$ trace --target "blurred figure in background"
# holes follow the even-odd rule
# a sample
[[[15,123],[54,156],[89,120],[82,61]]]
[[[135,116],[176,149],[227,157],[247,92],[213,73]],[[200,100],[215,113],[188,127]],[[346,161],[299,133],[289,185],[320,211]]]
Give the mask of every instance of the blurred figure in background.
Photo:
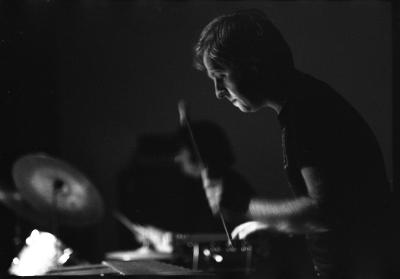
[[[225,207],[233,209],[227,213],[228,222],[232,225],[237,225],[243,221],[243,214],[246,210],[247,204],[253,194],[251,188],[243,177],[233,167],[235,160],[230,143],[224,131],[218,126],[210,122],[202,121],[204,122],[194,122],[191,127],[192,131],[191,136],[187,127],[181,127],[178,132],[179,151],[174,160],[179,164],[184,174],[201,180],[204,188],[208,186],[204,176],[206,171],[207,177],[221,181],[226,185],[226,191],[223,192],[224,197]],[[201,158],[198,158],[191,138],[192,136],[198,147]],[[213,209],[213,205],[209,208]]]
[[[173,134],[161,135],[146,135],[139,137],[131,165],[120,175],[120,193],[119,210],[134,223],[142,224],[141,229],[148,228],[147,232],[155,237],[158,228],[162,232],[171,232],[191,234],[210,233],[225,233],[219,219],[213,217],[204,192],[201,175],[201,168],[195,154],[188,130],[184,127],[179,127]],[[232,191],[226,191],[227,199],[230,204],[245,205],[252,194],[251,188],[243,177],[233,170],[234,157],[230,143],[224,131],[217,125],[209,121],[199,121],[192,124],[193,135],[199,147],[202,158],[206,163],[213,177],[224,177]],[[120,248],[134,248],[140,245],[132,236],[131,232],[121,227]],[[242,221],[234,218],[228,218],[228,225],[232,228]],[[139,238],[143,244],[143,233]],[[164,239],[157,236],[152,239]]]

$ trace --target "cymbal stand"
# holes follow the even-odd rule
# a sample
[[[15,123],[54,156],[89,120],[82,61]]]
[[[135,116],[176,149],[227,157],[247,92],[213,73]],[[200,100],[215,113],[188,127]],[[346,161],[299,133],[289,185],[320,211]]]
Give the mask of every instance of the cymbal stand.
[[[63,181],[59,179],[55,179],[55,180],[52,185],[52,192],[53,196],[52,197],[53,209],[51,213],[51,232],[56,236],[58,232],[58,211],[57,213],[58,207],[58,196],[62,191],[64,186],[64,182]]]

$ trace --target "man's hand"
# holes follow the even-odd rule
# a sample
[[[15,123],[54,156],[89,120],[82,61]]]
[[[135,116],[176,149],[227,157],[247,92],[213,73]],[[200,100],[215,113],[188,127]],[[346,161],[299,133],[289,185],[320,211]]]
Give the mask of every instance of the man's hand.
[[[269,226],[264,223],[256,221],[249,221],[251,222],[246,222],[238,226],[233,230],[231,234],[233,239],[245,240],[252,245],[253,249],[254,256],[258,259],[264,259],[270,255],[271,250],[270,235],[268,231]]]
[[[157,251],[167,253],[171,253],[173,249],[172,244],[172,232],[167,231],[151,226],[143,226],[136,224],[132,224],[132,228],[131,230],[134,234],[137,240],[146,246],[149,245]]]
[[[209,171],[205,168],[201,171],[201,175],[203,186],[208,202],[213,214],[215,215],[220,211],[220,207],[222,199],[223,188],[222,179],[210,179],[208,172]]]
[[[256,233],[256,232],[263,231],[267,230],[270,227],[265,223],[257,221],[250,221],[242,224],[236,227],[231,233],[232,239],[237,239],[242,240],[247,238]]]

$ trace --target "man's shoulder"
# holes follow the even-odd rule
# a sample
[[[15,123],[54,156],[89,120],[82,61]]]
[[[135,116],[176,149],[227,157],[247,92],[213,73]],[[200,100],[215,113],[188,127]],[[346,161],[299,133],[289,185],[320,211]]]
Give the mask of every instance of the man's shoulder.
[[[313,105],[317,108],[322,105],[334,102],[334,103],[343,102],[343,99],[339,93],[330,85],[326,82],[316,78],[308,74],[303,74],[301,80],[297,89],[298,91],[291,96],[298,105],[310,106]]]
[[[353,106],[339,93],[329,84],[308,74],[302,74],[301,79],[296,88],[296,91],[291,94],[288,101],[288,112],[289,116],[299,119],[307,118],[318,119],[331,118],[340,111],[342,115],[349,113],[354,113]],[[318,118],[314,117],[318,116]]]

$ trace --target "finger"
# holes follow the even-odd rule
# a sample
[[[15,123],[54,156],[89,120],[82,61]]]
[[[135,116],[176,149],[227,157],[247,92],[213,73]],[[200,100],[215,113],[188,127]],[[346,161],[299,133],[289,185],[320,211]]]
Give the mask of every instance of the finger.
[[[249,235],[261,230],[267,229],[269,227],[265,224],[260,222],[255,221],[251,221],[243,224],[234,229],[234,230],[232,233],[232,238],[244,239],[248,237]]]
[[[249,222],[245,222],[247,223],[244,223],[238,226],[233,230],[231,234],[233,240],[234,239],[238,239],[239,235],[239,234],[243,229],[243,228],[247,226]]]
[[[204,167],[201,171],[201,177],[203,185],[204,188],[208,188],[210,185],[210,180],[208,176],[208,170],[205,168]]]
[[[241,240],[245,239],[250,234],[254,231],[254,226],[250,225],[248,225],[244,227],[238,232],[238,239]]]
[[[141,243],[143,243],[147,241],[148,240],[141,235],[135,235],[136,240]]]
[[[213,204],[212,206],[211,204],[211,209],[214,215],[216,215],[220,210],[219,205],[217,204]]]
[[[187,119],[187,106],[184,100],[180,100],[178,103],[178,107],[179,119],[181,125],[183,125]]]

